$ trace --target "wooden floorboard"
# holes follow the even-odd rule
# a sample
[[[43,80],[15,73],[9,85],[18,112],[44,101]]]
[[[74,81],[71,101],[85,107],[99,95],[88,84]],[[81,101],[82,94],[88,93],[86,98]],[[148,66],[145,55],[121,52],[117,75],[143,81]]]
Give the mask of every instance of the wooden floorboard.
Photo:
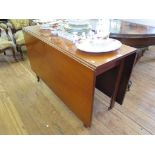
[[[108,109],[110,99],[106,95],[102,94],[99,90],[95,90],[94,106],[93,119],[91,128],[85,128],[82,123],[65,105],[46,85],[42,80],[38,83],[34,74],[30,66],[29,61],[25,53],[25,60],[23,61],[15,62],[10,51],[7,51],[7,56],[0,54],[0,134],[29,134],[33,135],[40,134],[45,134],[49,135],[58,134],[93,134],[116,135],[124,135],[155,134],[155,47],[150,47],[148,52],[147,50],[144,56],[135,66],[131,79],[133,83],[130,92],[127,92],[124,102],[122,106],[118,104],[110,111],[106,110]]]

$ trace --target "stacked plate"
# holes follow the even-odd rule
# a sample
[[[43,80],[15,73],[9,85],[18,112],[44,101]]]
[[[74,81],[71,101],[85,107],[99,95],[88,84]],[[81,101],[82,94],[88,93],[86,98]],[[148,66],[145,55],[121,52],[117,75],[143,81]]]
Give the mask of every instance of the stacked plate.
[[[74,32],[82,33],[83,32],[90,32],[88,31],[92,28],[91,27],[87,20],[69,20],[67,24],[64,25],[64,27],[66,31],[71,33]]]

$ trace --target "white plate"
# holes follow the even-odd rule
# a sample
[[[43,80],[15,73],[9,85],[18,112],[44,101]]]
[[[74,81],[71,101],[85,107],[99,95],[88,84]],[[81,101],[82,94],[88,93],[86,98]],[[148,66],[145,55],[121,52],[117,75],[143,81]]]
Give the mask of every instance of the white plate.
[[[109,39],[104,39],[100,40],[102,39],[91,41],[93,40],[82,40],[81,42],[77,43],[76,42],[76,47],[80,50],[85,52],[94,53],[110,52],[118,49],[122,46],[122,43],[119,41],[114,39],[108,38]]]

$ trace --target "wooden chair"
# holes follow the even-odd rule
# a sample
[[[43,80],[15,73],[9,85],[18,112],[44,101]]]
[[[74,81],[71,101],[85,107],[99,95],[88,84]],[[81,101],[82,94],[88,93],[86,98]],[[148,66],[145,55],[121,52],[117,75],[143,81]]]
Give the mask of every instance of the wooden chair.
[[[15,60],[16,61],[17,61],[16,56],[15,52],[16,54],[16,47],[13,41],[12,41],[10,36],[9,35],[7,27],[6,28],[3,24],[3,27],[1,23],[0,28],[0,53],[4,53],[4,55],[6,55],[6,51],[7,49],[11,49],[13,54],[13,56]],[[4,32],[3,36],[2,33],[2,32]]]

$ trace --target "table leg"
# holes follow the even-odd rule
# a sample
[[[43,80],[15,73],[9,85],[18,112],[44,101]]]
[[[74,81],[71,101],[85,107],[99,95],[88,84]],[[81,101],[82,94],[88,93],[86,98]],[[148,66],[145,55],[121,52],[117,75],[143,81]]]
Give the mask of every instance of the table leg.
[[[148,49],[148,47],[144,47],[142,48],[138,48],[137,53],[137,57],[135,63],[135,64],[139,61],[142,56],[144,56],[144,54]]]
[[[119,86],[122,75],[122,73],[124,66],[124,61],[123,59],[120,63],[118,73],[117,75],[115,84],[113,94],[111,98],[110,105],[108,109],[109,110],[113,108],[115,103],[116,98],[118,91]]]
[[[37,75],[36,75],[38,83],[39,81],[40,83],[40,77]]]

